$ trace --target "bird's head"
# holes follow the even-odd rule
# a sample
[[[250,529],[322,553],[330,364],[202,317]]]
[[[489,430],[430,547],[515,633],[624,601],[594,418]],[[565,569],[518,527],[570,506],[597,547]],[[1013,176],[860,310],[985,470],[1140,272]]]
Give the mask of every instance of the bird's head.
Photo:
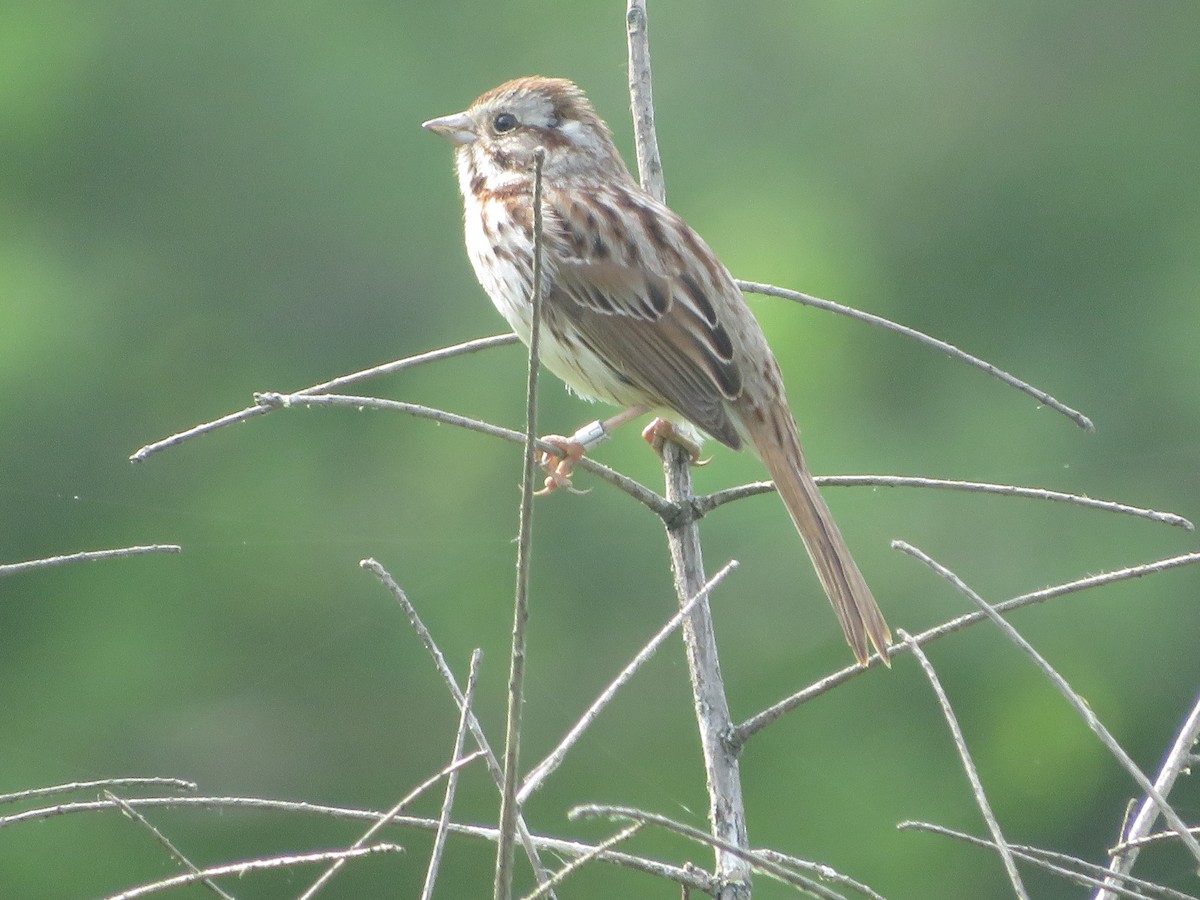
[[[525,177],[531,173],[537,148],[544,148],[543,178],[560,182],[579,178],[630,179],[629,174],[614,145],[607,125],[599,118],[584,94],[574,83],[564,79],[530,76],[509,81],[481,95],[463,112],[424,121],[423,127],[457,144],[460,162],[470,161],[472,172],[489,183],[510,181],[515,176]]]

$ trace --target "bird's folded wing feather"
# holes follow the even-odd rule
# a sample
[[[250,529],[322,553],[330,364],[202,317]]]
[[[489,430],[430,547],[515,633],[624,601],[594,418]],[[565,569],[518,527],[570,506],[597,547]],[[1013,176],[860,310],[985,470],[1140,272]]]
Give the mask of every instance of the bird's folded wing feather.
[[[739,448],[742,441],[729,416],[729,403],[741,395],[742,379],[734,344],[700,283],[708,264],[695,260],[696,266],[672,265],[662,257],[647,261],[648,254],[628,249],[639,244],[612,233],[608,218],[571,215],[571,238],[558,244],[567,252],[555,259],[554,278],[545,300],[554,312],[570,321],[590,346],[633,384],[728,446]],[[670,218],[658,227],[688,228],[663,206]],[[641,228],[641,219],[632,216],[625,224]],[[562,213],[552,218],[561,227]],[[626,240],[624,253],[617,241]]]

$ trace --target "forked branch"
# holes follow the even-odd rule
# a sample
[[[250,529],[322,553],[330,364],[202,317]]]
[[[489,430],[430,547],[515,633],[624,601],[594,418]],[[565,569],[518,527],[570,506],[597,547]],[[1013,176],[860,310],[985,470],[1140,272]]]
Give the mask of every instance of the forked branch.
[[[978,806],[1001,858],[1015,894],[1021,900],[1028,900],[1028,896],[1017,869],[1013,854],[1004,836],[985,793],[981,780],[948,697],[931,663],[920,646],[910,635],[902,631],[899,636],[917,659],[933,689],[969,781]]]
[[[1090,576],[1018,596],[993,606],[996,613],[1005,613],[1067,594],[1199,563],[1200,551],[1171,557],[1145,564]],[[865,666],[854,664],[824,677],[756,714],[735,728],[730,737],[731,744],[740,751],[749,738],[793,710],[880,664],[878,657],[873,656]],[[988,615],[979,611],[964,614],[912,637],[921,646],[986,620]],[[888,649],[892,658],[908,651],[907,645],[898,644]]]
[[[1111,889],[1132,870],[1140,851],[1140,842],[1149,834],[1160,814],[1159,808],[1151,797],[1145,797],[1122,836],[1119,845],[1110,851],[1111,857],[1108,877],[1103,888],[1096,893],[1094,900],[1110,900],[1114,895]],[[1194,757],[1193,750],[1200,739],[1200,697],[1197,697],[1160,769],[1154,783],[1156,790],[1164,797],[1170,794],[1179,775],[1189,770],[1189,766],[1200,761]]]
[[[987,603],[958,576],[917,548],[902,541],[894,541],[893,546],[920,561],[951,584],[960,593],[966,597],[998,627],[1004,635],[1026,655],[1058,690],[1112,755],[1152,801],[1196,861],[1200,864],[1200,843],[1158,789],[1146,776],[1103,724],[1087,703],[1031,644],[1004,619],[997,610]]]

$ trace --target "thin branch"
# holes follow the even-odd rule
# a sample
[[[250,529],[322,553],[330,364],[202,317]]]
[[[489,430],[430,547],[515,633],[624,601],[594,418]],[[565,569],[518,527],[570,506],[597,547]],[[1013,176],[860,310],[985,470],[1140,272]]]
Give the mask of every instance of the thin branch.
[[[870,900],[885,900],[885,898],[869,886],[835,870],[830,866],[802,859],[770,849],[760,848],[753,851],[756,858],[801,871],[810,873],[826,881],[832,882],[851,889],[865,896]]]
[[[1143,518],[1190,531],[1194,529],[1193,523],[1182,516],[1095,498],[1046,489],[1024,487],[1014,485],[908,476],[872,475],[815,476],[816,483],[823,487],[909,487],[954,490],[975,493],[983,493],[1060,502]],[[750,496],[774,491],[774,482],[764,481],[737,486],[697,498],[695,504],[698,515],[705,515],[723,504]]]
[[[1167,558],[1146,564],[1099,574],[1018,596],[995,605],[994,609],[1001,614],[1074,592],[1160,572],[1200,562],[1200,551]],[[789,712],[880,664],[878,656],[873,654],[865,667],[855,664],[830,674],[751,717],[731,731],[730,742],[739,752],[748,739]],[[973,612],[965,614],[915,635],[914,640],[921,646],[986,620],[986,613]],[[904,645],[895,645],[888,650],[891,659],[908,650]]]
[[[483,750],[478,750],[465,757],[455,759],[451,763],[416,786],[390,809],[378,818],[348,850],[354,851],[360,850],[385,827],[393,822],[405,808],[438,782],[484,756]],[[323,872],[311,886],[300,895],[299,900],[311,900],[327,885],[346,862],[346,858],[338,858]]]
[[[303,395],[326,394],[350,385],[424,364],[495,347],[516,343],[518,339],[515,334],[507,333],[472,340],[379,365],[308,387],[293,393]],[[255,402],[256,404],[212,421],[206,422],[142,447],[130,456],[130,462],[137,463],[160,451],[176,446],[192,438],[271,412],[276,407]]]
[[[372,558],[360,561],[360,566],[376,575],[404,612],[415,632],[429,653],[439,674],[447,686],[461,713],[465,710],[468,717],[468,726],[478,747],[485,752],[488,770],[497,788],[502,790],[503,772],[498,761],[474,712],[466,702],[466,698],[442,653],[408,597],[382,565]],[[548,871],[541,861],[537,848],[522,818],[518,823],[522,844],[540,883],[550,876]]]
[[[130,787],[172,787],[189,792],[195,792],[199,788],[195,782],[169,777],[127,777],[103,779],[83,782],[74,782],[40,788],[29,789],[0,795],[0,805],[7,803],[24,801],[59,794],[81,791],[93,791],[97,788]]]
[[[513,868],[519,807],[517,797],[526,651],[526,634],[529,612],[529,585],[537,430],[537,395],[543,280],[542,259],[543,243],[542,173],[546,150],[539,146],[535,151],[533,171],[533,279],[527,386],[525,439],[519,520],[516,582],[506,724],[506,733],[494,893],[495,900],[510,900],[513,888]]]
[[[201,870],[158,829],[147,819],[122,799],[111,791],[106,789],[102,794],[108,799],[116,803],[125,815],[148,831],[160,845],[164,847],[173,858],[194,874],[199,875]],[[215,894],[225,900],[236,900],[232,896],[223,890],[213,881],[206,877],[200,882]]]
[[[1103,884],[1101,877],[1108,873],[1103,867],[1077,857],[1023,844],[1011,844],[1011,848],[1015,856],[1023,861],[1084,887],[1097,887]],[[1151,900],[1155,897],[1165,900],[1196,900],[1195,896],[1177,891],[1170,888],[1130,876],[1123,876],[1123,882],[1130,887],[1113,887],[1117,895],[1142,900]],[[931,823],[916,821],[905,821],[898,824],[898,830],[918,830],[949,837],[984,849],[995,850],[995,845],[988,840]]]
[[[1178,777],[1194,761],[1191,752],[1200,737],[1200,696],[1198,696],[1176,737],[1172,747],[1163,763],[1155,780],[1155,787],[1164,798],[1170,794]],[[1141,849],[1135,843],[1150,833],[1159,816],[1159,810],[1148,796],[1142,802],[1128,829],[1124,832],[1118,845],[1110,851],[1111,857],[1109,871],[1112,876],[1124,876],[1132,870]],[[1095,896],[1095,900],[1106,900],[1111,894],[1102,888]]]
[[[524,433],[427,406],[375,397],[331,394],[334,389],[422,364],[517,342],[515,334],[503,334],[474,340],[424,353],[348,375],[292,393],[267,391],[255,393],[255,405],[177,434],[142,448],[129,458],[138,463],[153,454],[198,436],[281,408],[330,406],[402,412],[516,443],[524,443]],[[619,488],[654,511],[661,518],[679,513],[661,497],[635,481],[585,456],[576,466]],[[558,449],[553,445],[538,441],[538,450],[554,453]]]
[[[172,877],[109,896],[105,900],[131,900],[212,878],[234,874],[240,878],[252,872],[294,867],[300,865],[327,862],[331,860],[346,861],[380,853],[403,852],[403,848],[395,844],[383,843],[354,850],[342,850],[288,855],[209,867],[200,871]]]
[[[665,180],[657,142],[654,114],[647,14],[644,0],[629,0],[626,16],[629,88],[633,115],[637,164],[642,188],[661,201],[665,201]]]
[[[1179,836],[1173,831],[1158,831],[1134,840],[1127,840],[1120,846],[1131,847],[1144,848],[1153,844],[1159,844],[1175,840]],[[1200,838],[1200,825],[1189,826],[1189,832]]]
[[[549,880],[541,885],[531,893],[525,896],[522,900],[535,900],[546,895],[555,887],[562,883],[568,876],[630,838],[644,827],[644,823],[636,822],[597,845],[593,850],[576,858],[555,872]]]
[[[1012,845],[1014,850],[1030,863],[1057,874],[1063,869],[1071,873],[1066,867],[1074,865],[1076,874],[1073,878],[1079,883],[1094,887],[1102,885],[1099,875],[1108,877],[1115,880],[1119,878],[1127,888],[1113,887],[1119,896],[1126,891],[1131,893],[1135,889],[1169,900],[1198,900],[1194,894],[1187,894],[1162,885],[1129,875],[1115,876],[1110,873],[1106,876],[1106,871],[1103,867],[1091,862],[1066,854],[1026,845]]]
[[[1200,863],[1200,844],[1164,797],[1128,755],[1087,704],[1060,674],[994,609],[954,573],[917,548],[902,541],[893,541],[893,547],[917,559],[947,581],[959,592],[970,600],[999,627],[1006,637],[1027,655],[1067,700],[1101,742],[1147,795],[1152,799],[1193,857]]]
[[[255,395],[259,402],[272,408],[312,407],[331,407],[404,413],[472,431],[518,444],[525,443],[525,434],[486,422],[424,405],[367,396],[341,395],[286,395],[274,393],[262,393]],[[678,510],[665,499],[631,479],[585,456],[576,465],[620,489],[651,509],[663,519],[678,515]],[[538,440],[534,444],[540,452],[559,453],[558,448],[551,444]]]
[[[698,843],[707,845],[738,858],[748,865],[793,886],[800,887],[825,900],[846,900],[842,895],[785,866],[759,856],[751,850],[665,816],[629,807],[594,804],[586,804],[573,808],[568,814],[571,819],[600,816],[656,825],[681,835]]]
[[[382,817],[383,812],[258,797],[207,797],[157,797],[128,799],[128,804],[136,808],[163,808],[261,810],[292,814],[317,815],[332,819],[373,822]],[[717,886],[713,876],[696,866],[678,866],[653,859],[611,850],[598,858],[602,861],[671,881],[691,889],[713,894]],[[109,799],[68,803],[24,811],[0,818],[0,828],[42,820],[56,816],[81,814],[118,809]],[[594,850],[593,844],[544,835],[534,835],[530,838],[537,846],[551,853],[576,857]],[[497,828],[453,823],[447,829],[454,835],[492,842],[497,841]],[[401,815],[393,819],[396,825],[435,833],[439,824],[437,819]]]
[[[737,560],[731,560],[659,630],[588,708],[555,748],[528,774],[518,794],[518,803],[523,805],[531,794],[541,787],[547,777],[561,765],[568,753],[616,694],[653,655],[666,639],[692,611],[695,605],[707,599],[712,590],[738,565]]]
[[[738,287],[742,290],[782,298],[849,317],[896,332],[919,341],[981,370],[1066,416],[1086,431],[1094,432],[1095,426],[1088,417],[1057,400],[1047,393],[983,360],[968,353],[947,342],[879,316],[806,294],[768,284],[741,280],[736,280]]]
[[[1022,900],[1028,900],[1028,895],[1021,880],[1014,858],[988,800],[979,775],[948,697],[929,659],[911,635],[901,630],[899,636],[916,658],[930,683],[952,736],[957,751],[971,785],[978,806],[995,844],[1015,893]]]
[[[458,781],[459,772],[456,768],[448,778],[437,830],[421,895],[421,900],[431,900],[444,848]],[[481,650],[476,648],[472,654],[469,666],[468,680],[451,755],[451,760],[460,759],[462,753],[472,708],[482,654]]]
[[[168,544],[157,544],[93,551],[87,551],[15,563],[0,565],[0,576],[15,574],[40,569],[55,567],[77,562],[89,562],[159,553],[180,553],[182,548],[178,545]]]

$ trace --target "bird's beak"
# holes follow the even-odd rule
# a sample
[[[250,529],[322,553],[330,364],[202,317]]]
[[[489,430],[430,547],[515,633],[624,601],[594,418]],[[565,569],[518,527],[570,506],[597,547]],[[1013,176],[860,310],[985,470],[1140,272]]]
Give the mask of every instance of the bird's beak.
[[[476,139],[474,124],[467,113],[463,112],[433,119],[422,123],[422,127],[439,135],[457,144],[469,144]]]

